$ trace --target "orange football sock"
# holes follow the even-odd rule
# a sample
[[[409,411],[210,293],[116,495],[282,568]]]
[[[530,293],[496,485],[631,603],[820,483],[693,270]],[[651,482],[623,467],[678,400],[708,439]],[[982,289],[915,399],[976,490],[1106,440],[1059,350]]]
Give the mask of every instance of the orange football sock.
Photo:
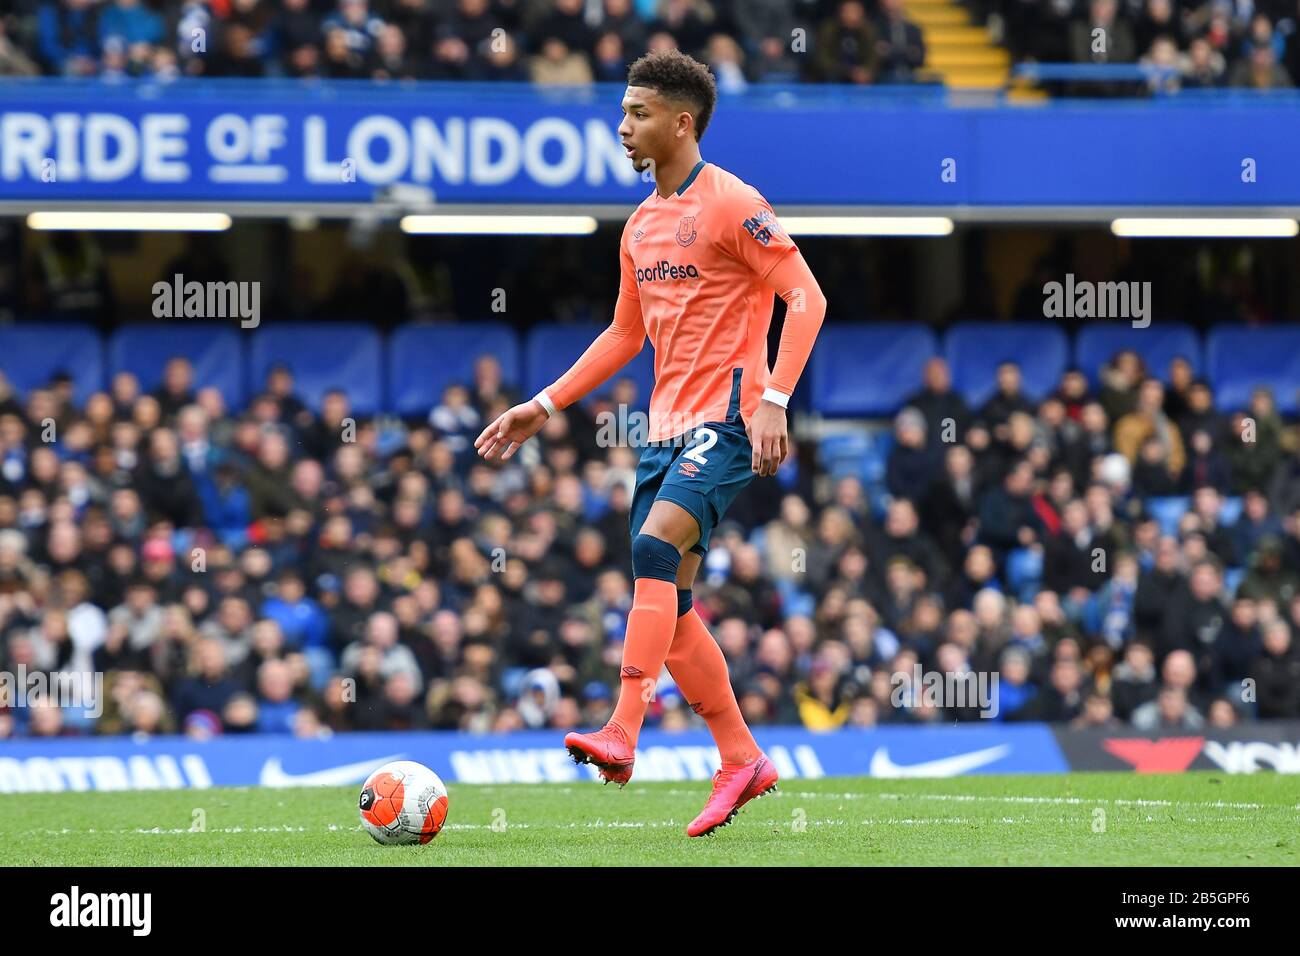
[[[724,766],[746,765],[756,759],[760,751],[742,716],[731,685],[725,656],[693,606],[677,620],[676,628],[666,661],[667,667],[688,703],[706,722],[718,748]]]
[[[614,712],[608,723],[620,729],[631,746],[635,747],[648,704],[653,699],[655,687],[672,643],[678,602],[675,582],[640,576],[635,580],[633,606],[629,613],[622,659],[620,695]]]

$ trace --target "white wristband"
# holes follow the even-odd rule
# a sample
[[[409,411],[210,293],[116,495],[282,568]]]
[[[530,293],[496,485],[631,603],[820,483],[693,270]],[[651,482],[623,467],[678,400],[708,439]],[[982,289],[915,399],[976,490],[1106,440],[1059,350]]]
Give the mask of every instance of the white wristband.
[[[784,408],[788,408],[789,396],[770,387],[765,389],[761,397],[764,401],[770,401]]]
[[[553,402],[544,389],[535,396],[535,400],[539,402],[546,411],[549,417],[554,415],[557,410]]]

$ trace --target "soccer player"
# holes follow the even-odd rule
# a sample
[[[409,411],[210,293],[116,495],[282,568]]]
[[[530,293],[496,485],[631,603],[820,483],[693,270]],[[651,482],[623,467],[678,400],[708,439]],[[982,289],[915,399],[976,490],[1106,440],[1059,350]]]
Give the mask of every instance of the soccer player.
[[[612,322],[565,374],[531,400],[508,410],[484,429],[474,444],[484,459],[506,460],[554,414],[600,386],[640,352],[648,334],[655,351],[655,383],[650,402],[647,442],[640,457],[631,512],[634,603],[628,617],[617,706],[605,728],[591,734],[568,733],[564,744],[577,762],[594,764],[606,782],[625,785],[632,776],[635,748],[648,703],[665,664],[693,710],[705,720],[722,757],[709,800],[686,832],[697,837],[728,823],[749,800],[774,789],[779,774],[752,737],[736,702],[723,653],[692,606],[691,589],[713,529],[736,496],[755,475],[771,476],[789,453],[785,411],[825,315],[825,298],[801,254],[759,192],[732,174],[702,159],[699,143],[717,103],[716,83],[704,65],[674,49],[643,56],[630,67],[619,135],[635,168],[652,171],[656,187],[626,222],[621,239],[621,284]],[[769,373],[767,343],[774,291],[788,306],[775,366]]]

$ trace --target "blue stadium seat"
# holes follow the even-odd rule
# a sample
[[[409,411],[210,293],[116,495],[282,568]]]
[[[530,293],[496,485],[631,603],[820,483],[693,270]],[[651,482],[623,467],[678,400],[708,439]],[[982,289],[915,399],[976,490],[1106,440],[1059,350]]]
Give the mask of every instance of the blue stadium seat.
[[[1297,392],[1300,388],[1300,324],[1282,327],[1253,328],[1241,326],[1216,326],[1207,338],[1206,356],[1209,377],[1215,391],[1216,405],[1221,411],[1229,412],[1247,409],[1252,391],[1259,386],[1271,386],[1279,411],[1292,416],[1298,412]]]
[[[782,606],[782,613],[785,618],[800,616],[812,617],[816,610],[816,600],[814,596],[801,589],[793,582],[786,579],[778,578],[775,582],[775,586],[781,598]]]
[[[1200,339],[1196,332],[1185,324],[1153,322],[1148,328],[1134,328],[1127,322],[1102,320],[1085,325],[1078,331],[1074,350],[1075,364],[1083,370],[1095,387],[1099,382],[1099,371],[1118,351],[1131,350],[1140,355],[1153,375],[1168,383],[1170,362],[1179,357],[1187,359],[1196,375],[1200,375],[1204,364]]]
[[[864,429],[827,435],[821,438],[818,444],[818,462],[820,467],[836,477],[851,475],[861,478],[864,482],[883,481],[889,454],[894,442],[892,431],[883,428],[870,431]]]
[[[870,433],[856,430],[852,432],[827,435],[820,440],[818,446],[818,465],[836,479],[848,476],[862,476],[865,461],[873,443]]]
[[[1008,553],[1006,567],[1006,575],[1012,595],[1022,602],[1031,602],[1041,587],[1044,561],[1042,551],[1038,549],[1024,548],[1017,548]]]
[[[1146,508],[1159,525],[1161,535],[1177,535],[1179,521],[1188,510],[1190,506],[1190,498],[1185,496],[1173,496],[1169,497],[1151,497],[1146,500]]]
[[[1220,524],[1226,527],[1234,526],[1240,518],[1244,504],[1244,498],[1239,496],[1223,497],[1218,519]]]
[[[508,325],[496,322],[466,322],[439,324],[407,324],[395,330],[387,341],[388,395],[387,410],[403,416],[424,416],[441,400],[444,390],[451,384],[472,385],[474,364],[482,354],[491,354],[499,360],[505,384],[515,386],[519,381],[519,348],[516,334]]]
[[[883,488],[886,477],[889,457],[895,442],[895,436],[891,430],[881,430],[873,433],[871,443],[862,463],[861,477],[868,486],[879,485]]]
[[[24,396],[30,389],[45,387],[56,372],[65,371],[72,377],[74,384],[74,402],[81,404],[94,392],[104,389],[104,373],[103,348],[100,336],[92,326],[79,323],[49,322],[28,322],[0,327],[0,368],[19,396]]]
[[[824,325],[811,358],[812,406],[823,415],[853,415],[876,416],[892,415],[900,409],[908,397],[921,389],[924,363],[936,353],[936,338],[928,328],[913,323],[850,323]]]
[[[268,369],[281,360],[293,371],[296,393],[313,412],[318,411],[325,392],[332,388],[341,388],[348,396],[353,414],[371,415],[381,410],[382,382],[382,352],[379,334],[367,324],[358,323],[284,322],[264,325],[253,333],[249,354],[249,385],[254,395],[264,390]]]
[[[1031,399],[1041,399],[1055,389],[1068,364],[1069,346],[1065,335],[1057,325],[1043,322],[1021,322],[1009,323],[973,322],[955,325],[945,336],[944,352],[951,366],[953,386],[966,400],[972,409],[979,409],[996,392],[996,369],[1002,362],[1010,360],[1018,363],[1021,369],[1024,394]]]
[[[1232,599],[1235,598],[1237,591],[1247,572],[1247,568],[1235,567],[1226,568],[1223,576],[1225,593]]]
[[[551,384],[568,370],[607,326],[590,324],[542,324],[531,330],[525,346],[524,369],[525,394],[530,397]],[[593,394],[607,394],[614,383],[621,378],[630,377],[638,386],[637,410],[647,410],[654,382],[654,349],[648,337],[639,354]]]
[[[122,371],[133,373],[140,382],[143,391],[151,392],[161,384],[166,361],[180,355],[190,360],[194,373],[194,388],[216,387],[221,393],[228,409],[241,409],[247,398],[244,364],[239,331],[227,324],[178,323],[149,323],[123,326],[110,336],[108,343],[108,363],[110,377]]]

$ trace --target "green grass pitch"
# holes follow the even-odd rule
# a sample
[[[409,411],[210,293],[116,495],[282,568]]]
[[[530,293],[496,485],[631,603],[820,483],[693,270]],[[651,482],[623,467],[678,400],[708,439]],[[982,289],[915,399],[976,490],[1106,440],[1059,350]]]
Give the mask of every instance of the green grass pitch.
[[[1300,865],[1300,778],[1274,775],[1232,776],[1202,771],[1179,775],[1090,774],[983,776],[939,780],[850,778],[782,781],[779,792],[752,803],[715,836],[691,840],[683,832],[709,792],[706,782],[630,784],[624,791],[594,783],[483,786],[452,783],[448,822],[441,835],[426,847],[381,847],[358,824],[355,788],[251,789],[0,795],[0,865],[345,865],[846,865]]]

